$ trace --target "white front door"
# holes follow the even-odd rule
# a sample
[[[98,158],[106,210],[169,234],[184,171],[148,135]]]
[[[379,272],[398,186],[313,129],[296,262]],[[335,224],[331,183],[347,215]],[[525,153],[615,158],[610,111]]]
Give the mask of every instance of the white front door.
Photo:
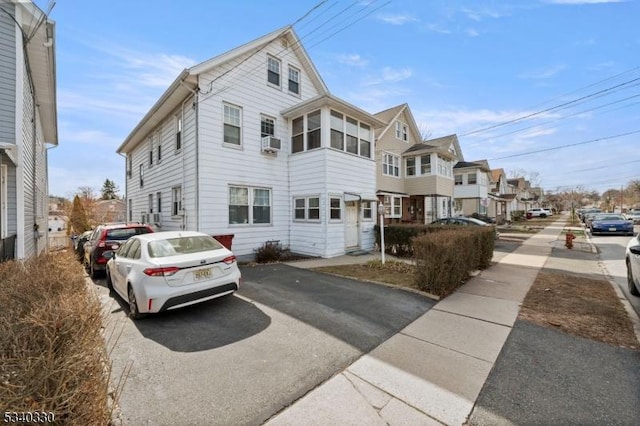
[[[346,202],[346,224],[345,245],[347,248],[358,247],[359,226],[358,203],[354,202]]]

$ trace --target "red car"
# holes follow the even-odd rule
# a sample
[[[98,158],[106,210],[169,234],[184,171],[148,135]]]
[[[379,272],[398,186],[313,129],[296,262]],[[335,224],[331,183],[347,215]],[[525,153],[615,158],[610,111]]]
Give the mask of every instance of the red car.
[[[112,224],[100,225],[94,230],[89,239],[84,246],[84,259],[83,263],[86,270],[92,278],[96,278],[99,273],[105,271],[107,262],[111,256],[111,252],[115,250],[132,236],[141,234],[152,233],[153,229],[148,225],[137,223],[121,223],[119,224]]]

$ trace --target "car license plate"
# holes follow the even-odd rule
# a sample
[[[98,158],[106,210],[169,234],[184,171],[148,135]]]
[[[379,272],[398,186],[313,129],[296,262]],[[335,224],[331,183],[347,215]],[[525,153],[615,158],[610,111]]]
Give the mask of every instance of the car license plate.
[[[197,280],[201,280],[209,278],[213,275],[212,274],[211,268],[206,268],[208,269],[203,269],[192,272],[194,273],[194,279]]]
[[[610,232],[615,232],[616,230],[616,228],[614,227],[612,227],[610,228],[609,229]]]

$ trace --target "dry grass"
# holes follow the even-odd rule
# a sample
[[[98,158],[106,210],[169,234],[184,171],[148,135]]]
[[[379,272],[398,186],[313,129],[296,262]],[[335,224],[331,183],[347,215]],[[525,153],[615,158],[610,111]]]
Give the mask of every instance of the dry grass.
[[[0,405],[6,411],[29,411],[54,412],[56,424],[79,425],[110,424],[111,414],[108,404],[108,359],[102,335],[102,313],[100,303],[87,287],[81,266],[71,254],[58,252],[33,258],[24,262],[11,261],[0,264],[0,341]]]
[[[342,265],[313,268],[314,271],[333,274],[361,280],[384,283],[408,288],[417,289],[415,282],[415,266],[404,262],[394,261],[387,261],[384,265],[378,260],[374,260],[361,265]]]
[[[634,333],[632,324],[623,306],[611,285],[608,281],[585,278],[567,274],[547,272],[543,270],[538,274],[537,278],[525,299],[520,314],[520,318],[545,326],[552,326],[566,333],[622,347],[640,349],[640,345]]]

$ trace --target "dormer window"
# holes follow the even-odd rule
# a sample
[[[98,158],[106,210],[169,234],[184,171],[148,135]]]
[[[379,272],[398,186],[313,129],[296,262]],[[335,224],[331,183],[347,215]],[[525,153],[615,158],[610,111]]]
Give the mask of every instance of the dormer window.
[[[271,56],[267,56],[268,72],[268,83],[280,87],[280,73],[281,65],[281,61]]]

